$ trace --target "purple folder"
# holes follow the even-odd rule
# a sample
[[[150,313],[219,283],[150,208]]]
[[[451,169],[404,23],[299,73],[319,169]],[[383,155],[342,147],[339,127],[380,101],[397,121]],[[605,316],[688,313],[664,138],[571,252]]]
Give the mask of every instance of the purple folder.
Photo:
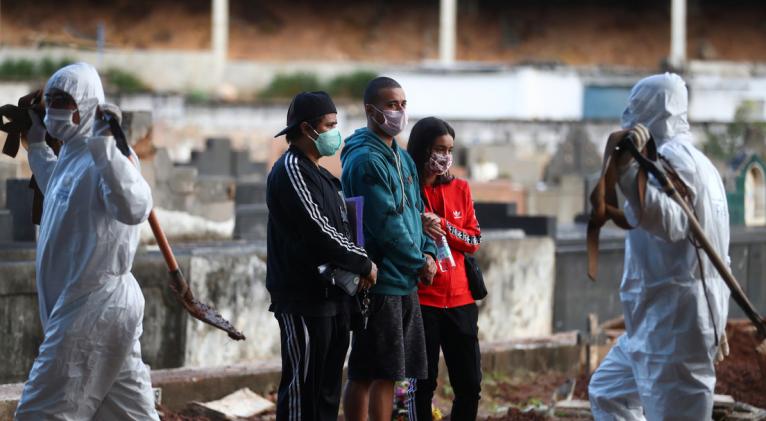
[[[356,196],[354,197],[345,198],[349,223],[351,227],[352,239],[357,246],[364,247],[363,220],[364,196]]]

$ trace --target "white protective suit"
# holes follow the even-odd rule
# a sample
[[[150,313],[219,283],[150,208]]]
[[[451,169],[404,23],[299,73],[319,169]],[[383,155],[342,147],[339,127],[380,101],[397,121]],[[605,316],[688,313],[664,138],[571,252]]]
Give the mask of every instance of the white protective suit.
[[[36,257],[37,288],[44,338],[24,389],[16,414],[16,420],[157,420],[148,369],[142,361],[139,340],[145,301],[135,279],[130,272],[139,239],[139,224],[147,218],[152,206],[151,190],[138,170],[116,147],[114,137],[92,137],[97,105],[104,102],[104,93],[98,73],[88,64],[78,63],[60,69],[47,82],[45,93],[55,88],[65,91],[75,100],[81,120],[75,136],[63,144],[58,159],[44,142],[30,143],[29,162],[45,198]]]
[[[691,234],[687,217],[673,200],[659,189],[655,179],[647,185],[644,209],[639,209],[636,182],[638,164],[631,159],[620,171],[620,188],[627,197],[626,215],[631,223],[640,225],[627,233],[623,277],[620,289],[626,330],[594,374],[588,387],[591,405],[595,420],[680,420],[699,421],[711,419],[715,381],[714,358],[717,350],[715,337],[723,334],[728,313],[729,289],[701,249],[705,284],[701,280],[697,256],[688,238]],[[666,157],[690,189],[697,218],[719,256],[728,261],[729,237],[729,215],[723,182],[712,164],[693,144],[687,120],[688,96],[684,81],[678,75],[666,73],[642,79],[632,90],[622,120],[623,129],[641,123],[646,126],[657,143],[659,153]],[[705,286],[710,306],[706,300]]]

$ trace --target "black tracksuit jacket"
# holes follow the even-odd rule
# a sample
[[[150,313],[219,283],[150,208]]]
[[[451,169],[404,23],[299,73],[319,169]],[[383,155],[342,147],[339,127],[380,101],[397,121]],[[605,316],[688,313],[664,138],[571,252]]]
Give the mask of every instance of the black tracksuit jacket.
[[[315,164],[296,147],[291,146],[275,163],[269,174],[267,184],[267,204],[269,209],[267,243],[267,276],[266,285],[272,300],[271,311],[295,313],[311,316],[331,316],[336,314],[348,300],[346,294],[320,277],[317,266],[328,263],[354,273],[368,275],[371,269],[371,262],[363,248],[356,246],[350,238],[350,231],[345,214],[345,204],[340,193],[340,181],[325,169]]]

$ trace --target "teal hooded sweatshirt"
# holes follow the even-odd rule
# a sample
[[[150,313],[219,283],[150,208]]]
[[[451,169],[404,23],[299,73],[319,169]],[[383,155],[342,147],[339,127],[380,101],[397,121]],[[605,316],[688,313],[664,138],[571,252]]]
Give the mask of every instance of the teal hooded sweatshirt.
[[[377,284],[371,289],[371,293],[400,296],[408,295],[417,288],[418,273],[425,263],[425,254],[436,255],[435,243],[424,234],[420,215],[424,210],[415,163],[405,150],[397,146],[396,141],[391,148],[378,136],[367,128],[357,129],[347,140],[341,153],[342,171],[341,181],[345,197],[364,196],[363,222],[364,226],[365,246],[369,256],[378,266]]]

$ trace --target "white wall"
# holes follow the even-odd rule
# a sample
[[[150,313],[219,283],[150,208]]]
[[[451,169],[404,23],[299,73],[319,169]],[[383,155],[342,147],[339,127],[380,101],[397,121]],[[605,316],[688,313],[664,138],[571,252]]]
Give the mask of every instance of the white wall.
[[[689,116],[692,121],[729,122],[733,121],[737,110],[745,101],[753,101],[761,105],[759,113],[751,117],[761,120],[766,120],[766,109],[763,105],[766,100],[766,76],[756,77],[724,77],[717,75],[700,75],[689,78],[690,95]]]
[[[479,327],[479,338],[483,341],[503,341],[523,337],[534,337],[552,334],[553,297],[554,289],[555,248],[554,239],[547,237],[513,238],[513,236],[499,232],[484,233],[482,247],[477,256],[483,272],[489,295],[480,302]]]
[[[222,249],[198,249],[193,252],[188,280],[197,298],[214,306],[249,338],[245,342],[237,342],[226,339],[223,333],[195,320],[186,324],[186,366],[219,366],[279,356],[279,331],[277,321],[268,310],[270,299],[265,287],[265,264],[255,253],[238,251],[227,252]],[[517,338],[550,335],[552,331],[555,253],[554,241],[549,237],[519,238],[518,233],[488,232],[478,255],[489,292],[488,298],[480,302],[479,333],[481,341],[504,341]]]
[[[212,248],[208,250],[200,249],[193,252],[188,277],[190,286],[199,300],[211,304],[227,319],[248,338],[244,341],[234,341],[227,338],[225,333],[195,320],[190,320],[186,327],[185,365],[194,367],[226,365],[279,356],[280,343],[278,324],[272,313],[268,311],[270,298],[265,286],[266,263],[253,252],[227,251],[222,249]]]
[[[576,120],[582,118],[582,106],[583,86],[582,81],[574,71],[548,71],[529,68],[519,68],[507,72],[489,73],[485,72],[465,73],[434,73],[403,71],[385,73],[397,80],[403,87],[407,96],[409,113],[414,117],[438,116],[447,119],[482,120],[514,119],[527,120]]]

